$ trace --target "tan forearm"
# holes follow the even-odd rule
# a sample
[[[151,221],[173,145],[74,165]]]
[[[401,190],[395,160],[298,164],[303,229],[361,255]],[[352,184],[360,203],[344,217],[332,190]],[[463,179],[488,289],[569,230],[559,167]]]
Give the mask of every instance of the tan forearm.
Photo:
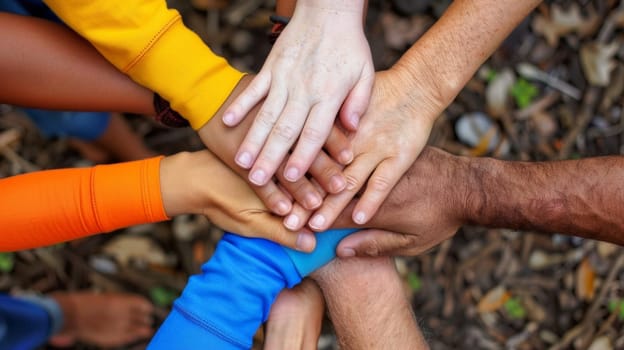
[[[469,205],[467,222],[492,227],[500,227],[579,235],[587,238],[603,240],[624,245],[624,179],[624,157],[610,156],[566,161],[533,163],[519,162],[508,162],[491,159],[473,159],[467,172],[473,200]]]
[[[104,59],[94,48],[72,31],[49,21],[4,13],[0,13],[0,71],[4,81],[0,86],[0,101],[5,103],[50,109],[130,112],[140,114],[153,114],[152,92],[135,83]]]
[[[347,259],[336,259],[312,275],[323,291],[331,318],[342,349],[429,349],[413,317],[410,304],[406,299],[401,281],[390,258],[351,258]]]
[[[409,95],[409,82],[427,79],[429,83],[435,86],[442,103],[446,104],[450,103],[479,67],[493,52],[508,35],[530,12],[541,1],[537,0],[518,1],[508,0],[457,0],[452,3],[440,19],[403,56],[393,68],[402,72],[402,76],[406,77],[406,90]]]

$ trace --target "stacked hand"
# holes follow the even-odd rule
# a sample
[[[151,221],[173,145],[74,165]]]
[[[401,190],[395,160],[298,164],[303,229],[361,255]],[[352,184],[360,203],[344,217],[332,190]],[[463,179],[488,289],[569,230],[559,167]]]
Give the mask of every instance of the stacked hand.
[[[363,1],[301,0],[298,4],[293,18],[280,36],[260,72],[226,110],[222,118],[226,125],[235,126],[261,101],[262,106],[236,154],[236,163],[244,169],[251,169],[248,180],[255,185],[266,185],[275,173],[291,182],[296,182],[305,175],[326,142],[338,112],[345,126],[352,129],[357,127],[358,121],[367,108],[374,79],[374,71],[370,50],[362,29]],[[352,155],[348,152],[341,152],[334,158],[343,164],[350,162]],[[297,141],[288,161],[281,170],[280,165]]]

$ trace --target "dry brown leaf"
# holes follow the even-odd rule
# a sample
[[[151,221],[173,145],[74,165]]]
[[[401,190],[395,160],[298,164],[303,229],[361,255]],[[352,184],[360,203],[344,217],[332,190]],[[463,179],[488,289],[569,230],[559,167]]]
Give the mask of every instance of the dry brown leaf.
[[[590,301],[594,298],[595,292],[595,272],[587,257],[580,264],[577,270],[576,289],[576,293],[578,298],[586,301]]]
[[[543,35],[551,46],[556,46],[561,36],[576,32],[579,36],[584,37],[594,32],[600,24],[601,18],[592,10],[586,11],[586,17],[582,17],[580,8],[578,4],[573,3],[566,10],[554,3],[551,8],[551,17],[547,18],[541,15],[537,15],[532,23],[533,29],[536,33]]]
[[[498,286],[488,292],[479,302],[477,306],[478,313],[485,313],[497,311],[499,309],[505,304],[505,302],[511,298],[511,294],[507,291],[505,287],[501,286]]]
[[[580,55],[582,67],[585,75],[590,84],[598,86],[605,86],[609,85],[611,78],[611,74],[618,63],[613,58],[618,51],[619,45],[615,42],[608,44],[603,44],[592,42],[582,46],[580,50]]]
[[[488,114],[494,117],[498,117],[509,110],[508,103],[511,89],[516,81],[515,75],[511,69],[507,68],[496,75],[496,76],[487,86],[485,93]]]
[[[594,340],[591,344],[588,350],[612,350],[613,346],[611,341],[608,336],[602,336],[595,339]]]
[[[138,260],[143,261],[149,264],[159,265],[163,266],[170,265],[171,262],[164,252],[151,238],[143,236],[121,236],[113,239],[102,249],[104,253],[114,257],[119,264],[126,267],[132,260]]]

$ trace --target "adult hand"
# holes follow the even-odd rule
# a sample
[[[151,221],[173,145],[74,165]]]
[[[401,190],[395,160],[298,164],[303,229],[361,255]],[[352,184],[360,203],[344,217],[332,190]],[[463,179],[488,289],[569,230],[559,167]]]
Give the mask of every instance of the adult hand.
[[[374,79],[374,70],[370,50],[363,32],[362,21],[364,0],[299,0],[293,17],[275,44],[261,71],[227,109],[222,118],[226,125],[235,126],[266,96],[256,119],[237,152],[235,160],[237,164],[246,169],[251,169],[249,179],[254,185],[265,185],[276,171],[298,138],[297,144],[284,169],[284,177],[289,181],[296,181],[302,178],[325,143],[338,111],[345,126],[352,129],[357,127],[359,117],[366,111]],[[344,163],[350,160],[345,156],[336,159]]]
[[[352,216],[355,223],[362,225],[370,219],[404,173],[415,160],[425,145],[434,122],[445,106],[436,96],[434,87],[427,84],[430,80],[414,81],[407,81],[396,69],[377,73],[370,105],[357,131],[350,136],[354,154],[354,161],[342,172],[347,180],[347,188],[340,193],[327,196],[322,206],[310,219],[309,226],[316,231],[322,231],[328,229],[335,219],[363,187],[368,182],[363,194],[354,207]],[[409,88],[409,99],[407,94]]]
[[[427,147],[395,187],[379,210],[366,226],[385,230],[364,230],[353,234],[342,240],[337,248],[337,254],[342,257],[357,256],[402,255],[418,255],[454,235],[462,223],[466,221],[467,205],[470,200],[467,189],[469,180],[467,171],[470,160],[464,157],[453,156],[435,148]],[[350,227],[357,226],[348,214],[348,209],[337,220],[335,225]],[[356,204],[352,202],[349,209]]]
[[[295,232],[286,229],[282,224],[282,218],[271,214],[266,207],[244,180],[235,173],[211,153],[206,150],[193,153],[181,153],[164,158],[161,162],[160,174],[161,188],[164,209],[169,217],[181,214],[200,214],[204,215],[221,228],[248,237],[261,237],[301,251],[312,251],[315,246],[315,236],[308,230],[302,230]]]
[[[282,290],[273,304],[266,324],[265,333],[264,349],[277,350],[288,350],[293,349],[310,350],[317,349],[324,314],[325,304],[321,290],[313,280],[306,278],[298,285],[291,289]]]
[[[238,146],[253,122],[259,107],[252,109],[249,116],[236,128],[228,128],[220,120],[225,110],[232,102],[249,84],[254,76],[246,76],[239,83],[223,106],[212,119],[201,128],[198,133],[204,144],[224,162],[240,175],[247,178],[248,171],[239,167],[234,162],[234,155]],[[316,184],[304,177],[295,182],[286,181],[282,172],[278,172],[276,181],[269,181],[263,186],[250,185],[270,210],[279,215],[285,215],[291,212],[304,213],[308,210],[312,210],[320,206],[323,198],[321,192],[316,189]],[[325,146],[325,151],[320,152],[312,164],[310,173],[315,181],[321,188],[330,193],[338,193],[346,187],[346,181],[341,173],[342,165],[333,160],[343,158],[350,162],[353,156],[346,135],[336,127],[333,127]],[[293,207],[292,199],[301,204]]]

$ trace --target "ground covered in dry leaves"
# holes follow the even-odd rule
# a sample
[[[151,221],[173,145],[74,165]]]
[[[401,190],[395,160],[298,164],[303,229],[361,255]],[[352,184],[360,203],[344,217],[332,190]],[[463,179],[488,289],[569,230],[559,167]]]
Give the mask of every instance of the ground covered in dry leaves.
[[[559,235],[549,236],[538,233],[463,227],[455,237],[427,254],[396,260],[417,315],[434,349],[624,349],[624,250],[613,245]],[[621,103],[624,86],[624,8],[617,0],[594,1],[549,1],[542,4],[510,37],[474,77],[437,122],[429,143],[454,153],[517,160],[545,160],[574,158],[621,153],[624,142],[624,110]],[[0,256],[0,289],[4,291],[22,289],[41,291],[90,289],[140,292],[159,306],[159,322],[166,314],[171,302],[183,287],[188,274],[194,273],[202,262],[209,258],[222,231],[200,217],[179,217],[171,222],[138,227],[52,247]],[[222,1],[181,1],[171,2],[181,10],[187,24],[199,33],[216,51],[225,55],[240,68],[257,71],[270,48],[267,38],[272,1],[256,0]],[[450,1],[370,1],[367,29],[378,70],[389,67],[441,14]],[[2,105],[0,121],[0,177],[43,169],[87,165],[63,140],[44,140],[16,109]],[[191,130],[165,130],[141,117],[128,116],[134,127],[154,150],[168,154],[185,149],[198,149],[202,146]],[[335,340],[328,321],[319,345],[320,349],[335,349]],[[145,344],[136,344],[130,348],[143,348]]]

